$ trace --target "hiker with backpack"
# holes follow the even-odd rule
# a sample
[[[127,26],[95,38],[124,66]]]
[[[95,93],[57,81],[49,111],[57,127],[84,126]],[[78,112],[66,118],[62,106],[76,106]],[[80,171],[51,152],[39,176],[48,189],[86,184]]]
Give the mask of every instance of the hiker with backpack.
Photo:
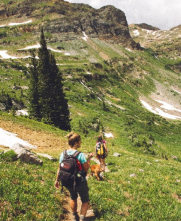
[[[60,156],[60,162],[59,160],[60,165],[57,172],[57,175],[55,183],[55,188],[59,188],[61,182],[62,186],[62,189],[64,185],[69,192],[71,198],[70,202],[70,206],[73,214],[73,220],[75,221],[84,220],[88,208],[89,202],[89,189],[87,184],[86,175],[90,166],[90,159],[93,157],[94,153],[90,154],[86,160],[84,153],[77,151],[78,147],[79,149],[81,145],[81,138],[79,134],[71,132],[67,137],[68,137],[68,143],[70,147],[69,149],[62,152]],[[80,214],[80,218],[77,212],[77,203],[78,193],[80,197],[82,202],[82,204]]]
[[[97,140],[97,142],[95,148],[96,156],[100,163],[100,167],[101,167],[104,172],[105,170],[105,159],[108,153],[108,150],[106,146],[106,141],[104,140],[103,139],[101,135],[100,135]]]

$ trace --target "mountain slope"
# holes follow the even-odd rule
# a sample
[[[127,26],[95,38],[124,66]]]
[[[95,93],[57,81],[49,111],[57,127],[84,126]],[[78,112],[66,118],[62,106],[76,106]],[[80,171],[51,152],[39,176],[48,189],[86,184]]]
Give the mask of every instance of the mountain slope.
[[[101,132],[113,133],[115,141],[119,146],[121,142],[128,148],[139,149],[138,146],[143,151],[160,156],[165,155],[171,156],[173,150],[169,151],[169,143],[166,138],[162,139],[163,133],[170,134],[173,126],[174,130],[173,140],[176,139],[179,147],[180,140],[177,133],[180,126],[181,108],[180,100],[181,96],[181,82],[179,72],[175,72],[175,64],[180,60],[171,60],[163,50],[159,59],[155,54],[155,45],[137,50],[139,43],[143,46],[141,41],[137,43],[130,37],[126,19],[124,13],[111,6],[107,6],[97,10],[82,4],[72,4],[62,1],[39,1],[38,3],[27,1],[17,1],[7,5],[5,9],[1,3],[1,25],[0,32],[1,34],[0,45],[1,52],[13,56],[13,59],[9,58],[0,60],[1,66],[1,85],[2,89],[1,98],[1,110],[8,109],[9,106],[15,109],[27,108],[28,104],[28,84],[29,80],[30,50],[39,48],[39,24],[45,26],[45,34],[47,41],[48,48],[55,54],[57,64],[63,75],[65,92],[68,99],[71,113],[72,123],[72,129],[84,134],[84,136],[95,136],[96,133]],[[135,27],[142,31],[141,40],[145,41],[144,33],[150,32],[137,26]],[[159,149],[160,141],[165,148]],[[135,29],[130,28],[130,33],[135,33]],[[12,104],[7,103],[8,99],[12,100]],[[168,126],[168,131],[163,130],[165,126]],[[171,121],[168,119],[176,119],[179,121]],[[178,154],[178,148],[174,149]]]
[[[50,42],[72,40],[82,36],[82,32],[86,32],[90,37],[95,38],[100,38],[115,42],[115,41],[124,45],[135,48],[140,46],[134,42],[130,36],[126,18],[123,12],[119,10],[112,6],[107,6],[97,10],[87,5],[81,4],[70,4],[66,2],[62,1],[53,1],[49,0],[39,1],[39,3],[32,3],[32,1],[25,0],[27,1],[10,2],[12,3],[5,6],[7,7],[3,7],[3,3],[0,12],[0,22],[4,25],[3,21],[5,20],[16,22],[21,22],[23,18],[27,20],[32,18],[34,25],[32,27],[31,23],[28,28],[23,30],[16,28],[16,33],[20,35],[24,32],[33,32],[34,35],[39,35],[39,25],[43,25],[45,31],[51,33],[51,38]]]
[[[60,152],[68,147],[66,136],[67,132],[31,119],[26,116],[17,116],[19,110],[23,109],[22,113],[27,113],[28,105],[29,68],[31,64],[30,51],[34,49],[36,54],[39,47],[40,35],[40,26],[44,26],[48,49],[55,55],[57,64],[63,76],[64,89],[68,102],[72,120],[71,124],[72,130],[80,134],[82,141],[81,150],[85,153],[94,152],[97,135],[102,134],[106,140],[109,154],[106,160],[110,173],[104,173],[104,181],[98,182],[92,176],[88,179],[90,191],[91,205],[96,216],[96,220],[155,220],[159,218],[163,220],[178,220],[181,216],[180,195],[181,129],[181,83],[179,49],[176,45],[179,40],[179,28],[165,32],[160,30],[149,30],[156,28],[145,25],[132,26],[128,28],[124,13],[110,6],[95,10],[88,5],[78,4],[72,4],[59,0],[30,0],[19,0],[15,1],[2,1],[0,8],[0,102],[0,127],[16,134],[21,138],[38,147],[34,152],[48,153],[58,159]],[[65,195],[54,189],[53,182],[55,178],[58,163],[43,159],[44,163],[42,167],[22,163],[15,160],[11,154],[4,155],[0,154],[0,174],[1,178],[0,187],[0,219],[5,220],[62,220],[65,213],[61,207],[64,203]],[[118,153],[120,157],[115,157],[114,153]],[[170,37],[175,44],[170,44]],[[158,40],[159,33],[163,36]],[[169,53],[166,46],[169,43]]]

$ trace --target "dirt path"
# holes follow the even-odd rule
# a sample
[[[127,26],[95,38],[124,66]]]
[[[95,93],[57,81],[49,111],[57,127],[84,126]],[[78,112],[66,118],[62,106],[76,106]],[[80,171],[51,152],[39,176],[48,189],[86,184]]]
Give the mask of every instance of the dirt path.
[[[72,219],[72,215],[69,204],[70,200],[70,198],[68,194],[68,192],[65,192],[64,202],[63,206],[64,210],[64,219],[61,221],[71,221]],[[91,221],[95,220],[95,215],[91,207],[90,207],[87,212],[86,217],[86,221]],[[78,210],[77,210],[79,214],[81,207],[81,201],[79,197],[78,198]],[[93,161],[98,164],[99,164],[99,160],[94,157],[93,156],[92,161]],[[107,166],[105,168],[105,172],[109,172],[109,170]],[[88,174],[87,179],[89,179],[89,175]]]
[[[69,204],[70,202],[70,196],[69,198],[68,193],[66,193],[64,199],[63,203],[64,215],[64,219],[60,221],[71,221],[73,217],[71,212]],[[95,215],[92,209],[90,208],[92,207],[90,207],[87,212],[86,217],[85,221],[86,220],[87,221],[91,221],[95,220]],[[77,210],[80,215],[81,204],[81,201],[79,197],[78,198],[78,210]]]

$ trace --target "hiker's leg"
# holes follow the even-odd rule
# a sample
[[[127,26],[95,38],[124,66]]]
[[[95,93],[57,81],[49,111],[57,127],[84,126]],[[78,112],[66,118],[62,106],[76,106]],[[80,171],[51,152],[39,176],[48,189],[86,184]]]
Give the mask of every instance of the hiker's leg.
[[[72,189],[73,188],[67,188],[70,194],[70,199],[71,197],[70,203],[70,207],[73,213],[76,213],[77,211],[77,200],[78,196],[77,191]]]
[[[77,211],[77,198],[76,200],[72,200],[71,198],[70,202],[70,206],[73,213],[76,213]]]
[[[89,203],[87,202],[83,202],[85,203],[82,203],[80,214],[81,215],[83,215],[85,217],[86,214],[88,209]]]
[[[84,218],[87,212],[89,204],[89,190],[86,179],[85,181],[81,182],[79,186],[77,188],[79,194],[81,199],[82,203],[80,214],[80,220]]]
[[[105,172],[105,159],[106,158],[102,159],[102,168]]]
[[[100,166],[103,170],[104,164],[103,163],[103,159],[101,157],[100,160]]]
[[[98,158],[100,165],[101,167],[101,160],[100,155]]]

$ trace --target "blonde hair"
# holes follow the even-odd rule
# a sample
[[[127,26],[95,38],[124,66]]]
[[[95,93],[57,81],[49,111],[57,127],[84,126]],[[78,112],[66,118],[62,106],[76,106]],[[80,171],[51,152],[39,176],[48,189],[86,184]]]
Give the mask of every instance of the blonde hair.
[[[76,133],[72,132],[71,133],[67,135],[68,140],[68,144],[72,147],[76,144],[75,143],[80,141],[81,139],[80,135]]]

